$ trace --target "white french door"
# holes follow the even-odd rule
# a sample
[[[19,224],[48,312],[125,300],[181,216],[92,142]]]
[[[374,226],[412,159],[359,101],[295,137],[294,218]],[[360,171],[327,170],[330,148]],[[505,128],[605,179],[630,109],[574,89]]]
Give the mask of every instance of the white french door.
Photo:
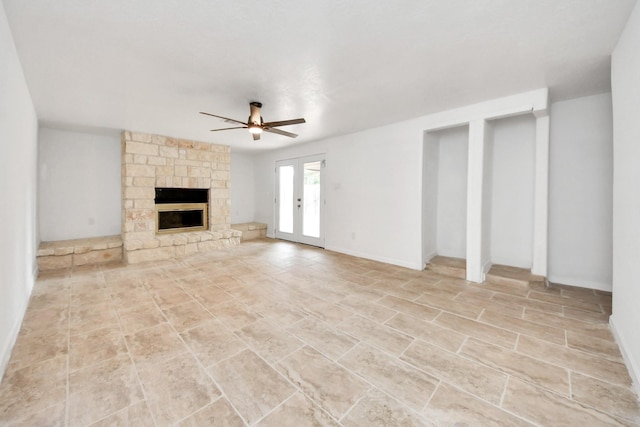
[[[324,168],[325,164],[324,155],[317,155],[280,161],[276,162],[276,216],[275,237],[316,246],[324,247],[323,223],[324,203],[323,186]]]

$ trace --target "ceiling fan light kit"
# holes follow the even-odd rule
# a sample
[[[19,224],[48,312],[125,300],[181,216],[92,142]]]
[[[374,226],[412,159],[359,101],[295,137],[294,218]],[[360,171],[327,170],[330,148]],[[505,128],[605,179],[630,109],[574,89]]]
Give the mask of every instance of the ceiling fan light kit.
[[[262,129],[259,125],[253,124],[248,127],[250,133],[255,134],[260,134],[262,133]]]
[[[261,132],[273,133],[293,138],[297,137],[299,135],[293,133],[284,131],[279,129],[274,129],[278,127],[306,123],[306,119],[302,118],[271,122],[264,122],[261,115],[262,103],[253,101],[255,102],[250,102],[250,115],[246,123],[239,120],[233,119],[204,112],[200,112],[200,114],[207,115],[219,118],[226,122],[238,124],[242,126],[228,128],[214,129],[210,131],[218,131],[236,129],[248,129],[254,140],[259,140]]]

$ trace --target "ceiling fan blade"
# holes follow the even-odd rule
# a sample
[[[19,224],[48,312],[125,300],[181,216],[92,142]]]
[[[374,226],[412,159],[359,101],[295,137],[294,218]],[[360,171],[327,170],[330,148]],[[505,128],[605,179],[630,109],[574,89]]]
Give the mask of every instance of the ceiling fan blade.
[[[252,134],[254,142],[255,141],[260,140],[260,134]]]
[[[239,124],[246,125],[246,123],[242,121],[237,120],[221,116],[216,115],[209,113],[204,112],[200,112],[200,114],[211,116],[225,120],[227,122],[235,123]]]
[[[266,132],[273,133],[289,137],[294,138],[295,138],[299,135],[292,133],[288,132],[277,129],[267,128],[263,128],[263,131]]]
[[[264,128],[265,127],[270,127],[268,128],[283,126],[298,124],[306,123],[306,120],[303,118],[298,118],[300,119],[296,119],[288,120],[271,122],[263,123]]]
[[[209,130],[212,131],[221,131],[235,129],[242,129],[247,128],[247,126],[243,126],[241,127],[233,127],[227,128],[215,129]]]

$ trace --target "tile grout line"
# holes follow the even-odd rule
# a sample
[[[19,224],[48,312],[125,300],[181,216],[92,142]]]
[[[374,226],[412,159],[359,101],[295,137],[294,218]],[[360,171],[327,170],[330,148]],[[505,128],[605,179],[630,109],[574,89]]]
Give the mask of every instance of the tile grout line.
[[[504,398],[505,398],[509,382],[511,378],[511,375],[507,373],[506,376],[506,378],[501,395],[498,405],[499,408],[503,410],[504,410],[503,407]]]
[[[521,335],[519,332],[516,337],[516,342],[515,340],[514,346],[512,350],[513,351],[517,353],[517,351],[519,344],[521,336]]]
[[[223,395],[225,394],[222,394],[215,399],[210,402],[206,405],[189,414],[182,418],[175,421],[170,425],[174,426],[178,426],[183,422],[194,415],[204,411],[204,410],[213,405],[217,402],[223,399],[229,400]],[[240,418],[245,426],[248,425],[241,416]],[[236,411],[235,407],[231,407]]]
[[[368,384],[369,388],[358,401],[359,402],[372,388],[377,389],[388,395],[385,391],[379,388],[374,384],[372,383],[366,378],[340,363],[340,359],[344,358],[348,353],[352,351],[357,347],[362,344],[370,345],[375,348],[391,357],[394,357],[387,352],[361,340],[357,340],[358,342],[335,361],[316,349],[315,346],[305,342],[305,344],[319,353],[328,360],[334,363],[352,375],[358,378]],[[298,388],[298,386],[292,383],[297,389],[324,410],[321,404],[311,397],[306,394],[303,390]],[[340,418],[341,421],[344,417],[357,403],[356,401]],[[407,409],[413,412],[413,410],[400,401],[392,397],[396,401]],[[275,367],[271,367],[279,373],[280,373]],[[288,378],[284,377],[287,381],[291,382]]]
[[[374,346],[366,342],[361,341],[356,345],[342,355],[335,363],[353,375],[361,379],[371,386],[372,388],[380,391],[410,411],[418,414],[424,418],[421,412],[419,412],[409,406],[404,402],[391,395],[388,391],[376,385],[362,375],[354,371],[340,362],[346,355],[361,345],[369,345],[389,357],[396,359],[400,364],[407,365],[421,372],[434,379],[439,380],[427,401],[428,403],[441,382],[441,380],[435,376],[407,362],[384,350]],[[372,389],[370,388],[367,393]],[[356,405],[354,404],[351,409]],[[345,417],[343,416],[341,420]]]
[[[248,347],[248,349],[256,355],[260,359],[269,367],[281,378],[291,385],[295,391],[291,395],[287,397],[284,401],[288,400],[294,395],[298,392],[302,393],[304,396],[313,402],[320,408],[326,412],[331,416],[329,412],[325,410],[323,406],[318,402],[306,393],[303,389],[299,387],[292,381],[278,370],[274,365],[270,363],[261,355]],[[279,406],[284,402],[280,402],[277,406]],[[296,350],[299,351],[300,349]]]
[[[604,379],[593,376],[592,374],[577,370],[557,363],[549,360],[543,359],[533,355],[529,354],[517,349],[513,350],[516,353],[547,364],[570,371],[574,371],[580,374],[606,383],[614,386],[625,387],[621,384],[611,382]],[[602,359],[609,362],[621,364],[621,362],[613,360],[583,351],[579,349],[575,349],[570,347],[566,347],[567,350],[575,351],[594,358]],[[555,346],[563,347],[561,345],[552,343],[548,343]],[[545,341],[535,337],[531,337],[534,339],[545,342]],[[520,336],[519,334],[518,343]]]
[[[351,348],[341,355],[337,357],[338,361],[344,357],[358,345],[370,345],[380,351],[389,356],[394,358],[394,360],[399,359],[404,355],[409,347],[419,339],[432,345],[441,350],[447,351],[447,350],[436,345],[424,338],[417,338],[412,335],[414,334],[408,334],[402,330],[398,330],[391,326],[386,324],[387,321],[381,323],[376,320],[370,320],[378,325],[383,325],[393,331],[396,331],[404,336],[411,337],[413,341],[405,347],[399,355],[390,355],[386,350],[368,342],[355,339],[356,344],[351,347]],[[573,368],[569,368],[546,360],[544,358],[540,358],[536,356],[532,356],[518,349],[520,342],[524,334],[516,332],[515,348],[509,350],[535,360],[559,367],[568,372],[569,386],[569,399],[573,401],[572,396],[573,391],[571,382],[574,374]],[[70,383],[69,379],[70,371],[70,358],[71,356],[69,351],[71,343],[70,338],[71,324],[70,303],[68,308],[69,312],[69,318],[67,321],[67,329],[68,333],[67,336],[68,340],[67,345],[68,350],[66,363],[67,367],[67,381],[66,385],[67,391],[67,400],[65,410],[65,421],[68,425],[69,419],[69,402],[68,395],[70,391]],[[569,340],[569,330],[563,328],[564,345],[550,343],[553,345],[557,345],[565,349],[578,352],[596,360],[601,359],[613,363],[621,363],[602,356],[598,353],[593,353],[576,348],[572,348],[568,346]],[[192,268],[188,263],[175,268],[161,269],[164,274],[178,284],[184,292],[185,292],[190,296],[192,300],[195,300],[191,293],[186,291],[182,286],[179,278],[180,268]],[[255,310],[254,305],[244,303],[245,300],[238,297],[236,292],[232,293],[233,300],[242,305],[248,312],[257,314],[259,318],[267,318],[262,315],[259,310]],[[325,323],[329,330],[335,333],[344,334],[344,332],[338,332],[334,325],[329,323],[324,322],[313,315],[305,312],[303,317],[290,325],[298,325],[299,323],[309,319],[313,319]],[[245,340],[235,334],[235,330],[231,330],[230,326],[225,322],[221,322],[208,308],[203,306],[201,302],[196,300],[199,305],[203,307],[208,313],[212,315],[215,320],[220,322],[224,329],[229,330],[231,334],[233,334],[234,338],[239,340],[245,345],[247,345]],[[297,337],[304,345],[308,345],[313,348],[329,360],[333,362],[337,362],[307,342],[307,340],[291,332],[287,329],[283,329],[284,332],[293,337]],[[181,335],[178,332],[172,321],[169,321],[163,310],[158,307],[157,303],[153,299],[154,307],[159,310],[165,320],[170,326],[178,335],[182,339]],[[397,277],[390,277],[390,279],[398,280],[402,280],[405,285],[412,280],[417,280],[417,277],[412,279],[406,279],[407,275],[398,273]],[[507,373],[507,380],[505,383],[505,387],[501,396],[500,405],[501,407],[505,396],[508,384],[514,377]],[[609,383],[608,381],[593,377],[592,377],[590,373],[584,373],[586,374],[581,374],[615,386],[625,390],[629,389],[626,386],[618,384]],[[425,409],[429,404],[438,390],[441,390],[442,380],[440,380],[436,386],[436,387],[425,405]],[[471,337],[465,334],[463,343],[456,350],[455,354],[459,354]],[[523,379],[524,382],[532,385],[534,387],[546,391],[547,389],[538,385],[538,384],[533,381]],[[443,312],[448,312],[437,308],[433,308],[438,310],[437,316],[427,322],[435,324],[434,321],[441,316]],[[478,320],[483,316],[487,309],[488,308],[483,308],[476,320],[470,319],[472,321],[485,324],[485,322]],[[241,271],[240,269],[247,265],[243,258],[242,262],[238,264],[238,268],[233,267],[230,271]],[[522,306],[522,311],[519,318],[526,320],[525,318],[527,311],[531,308]],[[295,352],[300,350],[297,349],[274,362],[275,364],[279,363],[284,359],[291,356]],[[249,348],[269,366],[273,368],[272,364],[268,362],[254,350],[249,345]],[[286,290],[291,290],[295,289],[295,284],[283,283]],[[345,414],[350,413],[357,404],[364,398],[361,396],[352,407],[351,406]],[[565,317],[567,306],[562,306],[559,316]],[[278,407],[282,407],[283,403],[289,400],[293,395],[293,394],[283,401],[276,407],[271,409],[271,413]],[[348,372],[359,377],[359,375],[339,363],[337,364],[343,367]],[[121,331],[123,335],[119,312],[116,309],[116,313]],[[538,338],[535,334],[530,337],[535,340],[539,340],[542,342],[547,343],[548,341]],[[245,280],[250,277],[243,272],[242,277],[238,277],[238,280]],[[374,304],[381,305],[376,302],[387,296],[392,295],[385,292],[384,296],[373,302]],[[522,420],[523,418],[503,409],[499,408],[500,410],[517,417]],[[408,407],[404,403],[399,402],[406,410],[414,411]],[[185,344],[188,351],[190,351],[192,355],[194,354],[189,346],[182,340],[183,344]],[[363,289],[369,288],[373,290],[374,286],[357,285],[363,287]],[[333,306],[335,303],[331,301],[327,301],[321,298],[324,302]],[[125,339],[125,345],[127,345],[127,351],[131,360],[131,354]],[[603,412],[610,416],[614,416],[611,412],[604,410]],[[349,271],[348,267],[339,269],[342,271],[347,272]],[[223,390],[219,388],[221,392],[221,396],[226,397],[226,395]],[[364,262],[362,265],[363,271],[368,271],[363,269],[368,268]],[[551,391],[552,394],[562,397],[563,395]],[[253,282],[253,278],[246,283],[250,286]],[[73,288],[71,288],[69,292],[69,298],[71,298]],[[201,367],[203,366],[197,356],[196,359],[199,363]],[[256,422],[257,424],[267,416],[266,415]],[[500,327],[487,323],[487,325],[499,328]],[[181,421],[193,415],[191,414],[179,421]],[[463,292],[459,292],[456,296],[463,295]],[[207,407],[208,405],[203,406],[205,407],[199,409],[197,412]],[[349,295],[346,290],[342,290],[339,292],[347,292],[346,295]],[[602,304],[601,304],[599,309],[604,310]],[[396,400],[393,396],[389,396],[392,400]],[[200,262],[196,265],[201,266],[203,262]],[[153,267],[157,269],[160,269],[158,265]],[[286,272],[287,270],[283,268],[281,272]],[[353,312],[355,311],[345,307],[349,311]],[[386,395],[387,395],[387,391],[381,390]],[[288,264],[287,268],[291,268],[291,264]],[[145,288],[148,294],[149,292],[149,288]],[[194,325],[191,329],[195,328],[199,325]],[[529,336],[525,331],[524,336]],[[230,358],[234,357],[237,353],[229,357]],[[595,320],[592,324],[598,324]],[[413,317],[410,313],[406,315]],[[476,397],[472,392],[470,395]],[[480,400],[486,402],[484,399],[480,398]],[[360,264],[355,264],[359,268]],[[344,335],[349,337],[349,333]],[[373,270],[368,270],[369,272],[373,272]],[[244,349],[238,352],[238,353],[244,351]],[[542,314],[546,314],[543,310]],[[404,311],[400,313],[406,314]],[[446,330],[450,329],[442,327]],[[425,372],[418,368],[421,372]],[[205,368],[205,372],[209,373]],[[139,384],[141,380],[138,378]],[[219,401],[217,399],[212,402]],[[590,405],[586,405],[587,407],[591,407]],[[179,261],[184,263],[184,260]],[[291,279],[286,281],[291,282]],[[505,328],[505,330],[510,331],[510,330]],[[366,315],[365,318],[369,319]],[[365,381],[370,384],[366,379]],[[294,385],[295,389],[298,388]],[[250,252],[244,252],[248,254]],[[224,291],[227,291],[225,287]],[[360,312],[354,312],[358,314]],[[457,314],[453,313],[451,314],[455,315]],[[144,393],[144,388],[142,388],[142,389]],[[210,401],[209,405],[212,404]],[[273,265],[278,265],[277,263]],[[413,367],[410,363],[409,365]],[[359,273],[357,274],[364,275]],[[452,387],[459,388],[454,386]],[[271,322],[270,317],[269,320]],[[303,393],[303,395],[307,395]],[[231,406],[235,409],[235,407]],[[137,367],[136,372],[137,374]]]
[[[71,343],[71,318],[72,314],[71,309],[71,303],[72,285],[73,284],[69,283],[68,298],[68,304],[67,311],[68,309],[67,328],[67,344],[66,367],[66,393],[65,412],[65,416],[64,425],[69,427],[69,421],[70,413],[69,415],[70,397],[70,365]]]
[[[136,378],[144,399],[143,399],[149,413],[153,422],[154,426],[158,425],[153,412],[149,406],[150,401],[149,400],[144,386],[141,380],[139,373],[138,367],[133,359],[133,356],[129,344],[126,339],[126,333],[125,335],[120,315],[117,309],[114,309],[118,323],[119,328],[122,335],[121,338],[125,345],[129,359],[134,369],[136,374]]]
[[[161,314],[165,318],[166,322],[177,336],[184,346],[189,354],[194,358],[199,367],[213,383],[220,393],[220,397],[224,397],[236,413],[245,424],[245,425],[249,425],[248,421],[244,419],[244,418],[226,394],[224,390],[202,363],[200,359],[195,354],[189,345],[185,342],[183,338],[159,306],[155,300],[153,300]],[[206,405],[190,413],[182,419],[187,419],[204,408],[210,405],[219,399],[213,399]],[[176,279],[173,279],[180,288],[184,291],[184,289],[178,284]],[[164,360],[166,361],[177,358],[175,356]],[[237,353],[239,353],[245,350],[242,350]]]
[[[354,402],[337,421],[341,425],[343,425],[342,421],[346,418],[357,405],[364,399],[365,399],[372,389],[371,386],[367,391],[363,393],[363,395]],[[374,385],[372,387],[377,389]]]
[[[479,320],[474,320],[475,322],[511,333],[515,334],[519,336],[520,334],[528,336],[536,339],[554,344],[558,345],[553,342],[546,339],[540,337],[535,334],[531,334],[520,332],[501,326],[489,323],[481,319],[477,319]],[[557,330],[565,332],[565,336],[567,329],[553,328]],[[521,319],[521,320],[533,323],[536,323],[525,319]],[[490,344],[501,346],[501,345],[494,343]],[[512,317],[514,316],[504,315],[508,317]],[[474,337],[475,338],[484,341],[484,340]],[[461,317],[463,316],[458,316]]]
[[[550,391],[556,394],[561,395],[557,392],[541,384],[535,382],[518,374],[511,373],[502,369],[503,368],[497,368],[490,365],[481,360],[477,360],[461,353],[460,356],[470,361],[475,362],[505,374],[506,375],[517,378],[522,381],[527,382],[539,388]],[[541,359],[522,352],[518,350],[516,345],[516,348],[508,351],[524,356],[533,360],[559,368],[567,372],[571,369],[552,362]],[[487,343],[491,345],[495,345],[496,344]],[[465,346],[463,345],[461,349]],[[479,340],[485,342],[485,341]]]
[[[572,383],[571,378],[571,374],[576,373],[591,378],[593,378],[587,375],[569,370],[569,376],[570,396],[568,399],[572,402],[579,404],[580,406],[588,408],[594,411],[611,417],[611,418],[633,422],[636,422],[637,420],[626,415],[611,413],[613,412],[608,412],[594,406],[590,403],[575,399],[573,396]],[[622,387],[627,391],[631,392],[635,398],[640,405],[640,400],[636,394],[632,390]]]
[[[464,389],[456,384],[450,383],[447,378],[443,377],[439,372],[435,373],[427,371],[421,367],[417,366],[410,362],[400,359],[401,361],[426,374],[433,377],[438,380],[440,385],[442,383],[447,384],[491,405],[496,406],[493,402],[470,391]],[[510,374],[501,370],[488,365],[480,361],[472,359],[465,355],[457,353],[464,347],[464,343],[457,352],[453,352],[439,348],[440,350],[453,355],[456,355],[465,360],[474,364],[477,364],[496,372],[498,374],[505,375],[509,378]],[[434,346],[432,345],[434,344],[428,343],[426,344]]]
[[[576,402],[574,401],[576,401],[573,396],[573,391],[572,370],[568,369],[567,371],[568,380],[569,396],[569,400]]]
[[[420,412],[421,415],[426,418],[425,414],[430,404],[434,397],[442,386],[442,384],[445,382],[441,379],[439,379],[438,383],[422,408]]]
[[[509,382],[511,381],[512,377],[509,375],[505,384],[502,397],[501,398],[500,405],[498,409],[518,419],[522,420],[527,423],[532,425],[536,425],[542,427],[540,424],[533,420],[526,418],[522,415],[516,413],[503,407],[504,401],[505,396],[508,389]]]
[[[310,399],[313,403],[317,403],[314,401],[305,394],[296,388],[292,394],[277,405],[266,413],[260,418],[253,423],[252,426],[256,426],[267,418],[272,414],[276,412],[279,408],[284,406],[286,402],[293,399],[296,394],[301,393],[305,399]],[[323,412],[333,420],[337,420],[332,415],[319,405],[318,404],[318,409]]]
[[[220,398],[224,398],[230,405],[241,420],[247,425],[249,425],[248,420],[245,420],[242,414],[229,398],[223,387],[217,382],[213,376],[193,351],[173,325],[173,323],[167,319],[167,321],[178,336],[188,351],[208,377],[215,385],[220,392],[219,398],[200,408],[186,416],[181,421],[186,419],[215,402]],[[231,334],[243,343],[246,347],[238,351],[226,358],[217,361],[214,365],[218,365],[225,360],[229,360],[248,349],[258,354],[239,337],[234,332],[226,323],[222,321],[198,300],[192,297],[192,299],[202,306],[208,313],[212,315],[217,322]],[[194,327],[187,330],[185,332],[199,327],[201,325],[195,325]],[[179,287],[188,294],[189,294],[179,283]],[[235,296],[231,295],[234,300],[237,300]],[[242,304],[241,300],[236,302]],[[255,323],[255,321],[250,323],[251,324]]]

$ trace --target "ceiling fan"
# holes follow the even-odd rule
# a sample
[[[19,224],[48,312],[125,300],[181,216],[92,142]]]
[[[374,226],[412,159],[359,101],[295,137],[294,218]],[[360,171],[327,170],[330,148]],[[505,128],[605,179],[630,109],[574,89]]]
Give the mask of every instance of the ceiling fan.
[[[253,137],[253,140],[259,140],[262,131],[282,135],[293,138],[297,137],[299,135],[293,133],[284,131],[276,128],[278,127],[304,123],[306,122],[304,118],[270,122],[264,122],[261,115],[260,110],[263,105],[259,102],[250,102],[250,115],[246,123],[241,121],[200,111],[200,114],[216,117],[224,120],[225,122],[239,124],[243,126],[218,129],[213,129],[210,131],[217,131],[247,128]]]

